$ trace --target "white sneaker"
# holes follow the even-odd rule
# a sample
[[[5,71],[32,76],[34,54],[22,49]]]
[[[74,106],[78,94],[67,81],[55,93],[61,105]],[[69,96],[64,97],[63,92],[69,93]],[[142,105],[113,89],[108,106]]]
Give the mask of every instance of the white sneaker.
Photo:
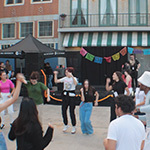
[[[75,134],[76,132],[76,126],[73,126],[72,129],[71,134]]]
[[[63,131],[64,132],[66,132],[69,127],[68,125],[65,125]]]

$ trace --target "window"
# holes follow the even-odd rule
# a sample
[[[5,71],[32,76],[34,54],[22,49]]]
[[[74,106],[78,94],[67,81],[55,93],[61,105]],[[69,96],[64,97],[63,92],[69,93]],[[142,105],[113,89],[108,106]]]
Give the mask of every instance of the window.
[[[19,5],[24,3],[24,0],[5,0],[5,5]]]
[[[20,37],[25,37],[29,34],[32,34],[33,36],[33,22],[30,22],[26,23],[20,23]]]
[[[52,0],[32,0],[32,3],[47,3],[52,2]]]
[[[83,26],[87,25],[88,19],[87,15],[88,13],[88,0],[71,0],[71,9],[72,7],[71,12],[71,21],[72,25],[83,25]]]
[[[53,21],[45,21],[43,22],[39,22],[39,36],[53,36]]]
[[[147,0],[129,0],[129,21],[130,25],[145,25],[147,24],[148,10]]]
[[[11,44],[12,45],[9,44],[7,45],[1,45],[1,49],[5,49],[10,47],[11,46],[13,45]]]
[[[15,36],[15,23],[11,23],[13,24],[3,24],[3,38],[14,38]]]
[[[100,0],[100,25],[116,25],[117,21],[117,4],[116,0]]]
[[[54,49],[55,48],[54,43],[45,43],[45,45],[49,47]]]

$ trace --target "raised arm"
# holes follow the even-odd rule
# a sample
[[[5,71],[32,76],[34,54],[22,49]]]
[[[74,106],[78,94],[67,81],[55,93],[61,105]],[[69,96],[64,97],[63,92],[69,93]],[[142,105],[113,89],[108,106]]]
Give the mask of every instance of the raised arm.
[[[34,130],[36,131],[33,132],[32,144],[33,143],[35,149],[38,150],[42,150],[49,144],[53,137],[53,133],[54,129],[49,123],[49,127],[48,127],[46,132],[44,136],[40,133],[43,132],[39,129],[38,128]]]
[[[56,83],[60,83],[61,82],[58,78],[57,80],[58,71],[54,71],[53,74],[54,72],[54,82]]]
[[[111,91],[112,90],[112,86],[110,85],[109,84],[111,80],[109,79],[111,78],[107,78],[106,81],[106,86],[105,86],[107,91]]]
[[[17,100],[19,96],[22,83],[22,82],[26,84],[27,82],[22,74],[18,73],[20,74],[17,74],[16,88],[14,92],[13,97],[10,98],[5,102],[1,104],[0,105],[0,113],[2,111],[12,104]]]

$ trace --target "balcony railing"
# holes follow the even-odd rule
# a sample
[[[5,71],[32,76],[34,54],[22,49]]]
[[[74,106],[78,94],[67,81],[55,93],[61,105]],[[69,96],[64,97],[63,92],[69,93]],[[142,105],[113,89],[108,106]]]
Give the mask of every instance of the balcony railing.
[[[91,14],[83,15],[85,14],[69,15],[64,15],[64,18],[63,15],[60,17],[60,22],[59,27],[62,28],[80,27],[103,27],[101,26],[109,27],[113,26],[120,27],[139,26],[150,26],[150,14],[146,13],[122,13],[118,14],[103,14],[105,15],[99,14]]]

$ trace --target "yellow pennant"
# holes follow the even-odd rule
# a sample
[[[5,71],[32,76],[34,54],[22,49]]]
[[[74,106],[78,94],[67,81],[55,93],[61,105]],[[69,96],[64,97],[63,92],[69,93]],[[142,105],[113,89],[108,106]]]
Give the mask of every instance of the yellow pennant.
[[[120,59],[120,53],[119,52],[115,54],[112,56],[112,57],[114,61],[116,61]]]

